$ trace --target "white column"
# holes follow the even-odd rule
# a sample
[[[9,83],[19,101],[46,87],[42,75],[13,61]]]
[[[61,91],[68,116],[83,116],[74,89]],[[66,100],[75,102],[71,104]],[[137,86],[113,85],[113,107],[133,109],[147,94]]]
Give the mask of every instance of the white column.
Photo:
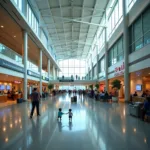
[[[55,81],[55,66],[53,64],[53,78]]]
[[[107,36],[107,28],[105,28],[105,88],[107,92],[109,91],[108,78],[108,49]]]
[[[40,74],[40,93],[42,96],[42,50],[40,50],[40,64],[39,68]]]
[[[97,81],[99,78],[99,62],[98,64],[99,60],[98,48],[98,44],[97,47],[97,67],[96,65],[97,69]]]
[[[24,33],[24,100],[27,100],[27,68],[28,54],[28,34],[25,30]]]
[[[129,43],[128,38],[129,40],[128,33],[128,19],[126,11],[127,10],[126,8],[127,4],[126,6],[126,0],[123,0],[123,37],[124,35],[123,39],[123,43],[124,55],[124,62],[125,68],[124,77],[125,93],[125,102],[129,101],[130,86],[129,77],[129,62],[128,58],[129,52]]]
[[[48,59],[48,69],[47,67],[48,73],[48,77],[50,80],[50,59]]]
[[[57,79],[58,75],[57,68],[55,68],[55,79]]]
[[[88,80],[90,80],[90,67],[88,65]]]

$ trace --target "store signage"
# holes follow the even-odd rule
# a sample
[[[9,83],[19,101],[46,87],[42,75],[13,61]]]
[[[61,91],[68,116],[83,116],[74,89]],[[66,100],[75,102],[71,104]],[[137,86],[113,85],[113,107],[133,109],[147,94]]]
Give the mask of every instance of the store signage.
[[[47,77],[42,76],[42,79],[46,81],[49,81],[49,78]]]
[[[29,70],[27,70],[27,74],[30,76],[37,77],[35,78],[40,78],[40,74],[34,72]]]
[[[115,68],[114,73],[115,71],[114,76],[120,76],[124,74],[124,69],[125,69],[124,65],[124,61],[123,64],[120,66]]]
[[[23,73],[24,73],[24,68],[14,64],[5,60],[0,58],[0,66],[3,67],[16,71]]]
[[[14,81],[15,84],[20,84],[22,82],[20,81]]]

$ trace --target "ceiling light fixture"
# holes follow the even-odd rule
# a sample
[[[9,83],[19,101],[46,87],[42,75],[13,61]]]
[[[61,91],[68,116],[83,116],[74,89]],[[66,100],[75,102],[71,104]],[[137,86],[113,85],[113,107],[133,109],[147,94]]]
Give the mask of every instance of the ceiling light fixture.
[[[1,28],[4,28],[3,24],[2,26],[1,24]]]

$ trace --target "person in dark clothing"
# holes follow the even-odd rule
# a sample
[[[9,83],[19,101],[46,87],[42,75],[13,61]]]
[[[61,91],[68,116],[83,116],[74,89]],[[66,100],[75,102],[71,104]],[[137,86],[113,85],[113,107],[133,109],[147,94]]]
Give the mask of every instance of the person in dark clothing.
[[[34,88],[33,92],[31,94],[32,110],[31,111],[30,118],[32,118],[34,111],[34,110],[36,106],[37,116],[40,116],[39,109],[40,95],[37,91],[37,88]]]
[[[146,114],[150,115],[150,97],[147,97],[145,103],[144,101],[144,105],[142,109],[142,120],[144,121],[145,116]]]
[[[134,92],[133,96],[138,96],[136,90],[135,93]]]
[[[147,95],[145,91],[144,90],[141,96],[142,97],[146,97]]]
[[[109,96],[107,90],[105,93],[105,96]]]

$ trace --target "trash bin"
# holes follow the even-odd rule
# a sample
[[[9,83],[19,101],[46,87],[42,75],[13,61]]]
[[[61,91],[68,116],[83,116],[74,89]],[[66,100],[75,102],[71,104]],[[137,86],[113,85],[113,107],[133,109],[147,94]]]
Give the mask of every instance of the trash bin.
[[[77,102],[77,96],[74,96],[74,102]]]
[[[71,102],[74,102],[74,97],[71,97]]]
[[[143,105],[143,103],[141,102],[135,102],[132,106],[132,104],[129,105],[129,109],[130,115],[137,116],[135,117],[140,117],[140,110]]]

